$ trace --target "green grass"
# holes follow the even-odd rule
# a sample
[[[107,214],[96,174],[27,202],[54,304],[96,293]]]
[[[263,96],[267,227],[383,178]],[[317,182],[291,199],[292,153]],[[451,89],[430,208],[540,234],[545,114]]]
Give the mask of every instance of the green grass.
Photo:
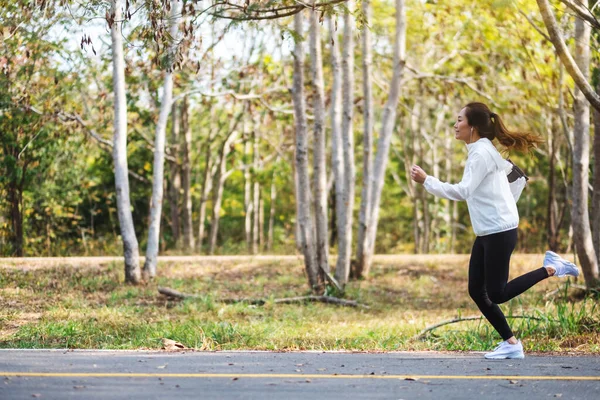
[[[156,282],[137,286],[123,285],[122,263],[88,267],[63,266],[0,267],[0,348],[59,348],[160,349],[164,338],[175,340],[190,348],[209,350],[244,349],[271,350],[338,350],[373,351],[418,350],[482,351],[491,349],[501,339],[485,320],[467,321],[443,326],[430,332],[422,339],[413,339],[425,327],[454,317],[480,315],[467,294],[466,256],[399,256],[376,258],[370,279],[350,282],[344,297],[369,305],[369,309],[348,308],[318,303],[290,304],[275,304],[272,299],[309,294],[303,267],[298,260],[257,261],[250,258],[236,261],[199,259],[195,262],[159,264]],[[509,323],[528,351],[600,353],[600,300],[568,286],[565,280],[549,279],[501,307],[508,316],[527,316],[531,318],[509,319]],[[511,274],[515,276],[538,266],[542,256],[517,255],[514,259]],[[169,300],[157,292],[157,286],[167,286],[185,293],[197,294],[199,298],[182,301]],[[268,300],[262,307],[246,303],[224,304],[221,298],[262,298]],[[544,295],[557,288],[561,290],[550,298]]]

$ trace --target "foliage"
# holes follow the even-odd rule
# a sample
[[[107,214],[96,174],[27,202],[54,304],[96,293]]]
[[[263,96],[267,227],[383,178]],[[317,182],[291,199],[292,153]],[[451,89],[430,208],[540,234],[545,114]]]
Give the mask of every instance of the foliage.
[[[0,157],[0,254],[17,254],[13,210],[22,214],[24,255],[116,254],[120,252],[110,149],[86,137],[87,129],[58,117],[60,112],[79,115],[102,138],[109,141],[112,134],[111,56],[107,31],[87,32],[83,44],[65,32],[78,26],[93,31],[91,22],[107,4],[92,1],[91,7],[73,4],[68,14],[63,1],[41,10],[34,2],[16,2],[0,11],[3,24],[0,133],[3,148]],[[448,224],[448,204],[428,196],[424,203],[415,202],[404,171],[406,160],[419,163],[429,172],[439,171],[442,178],[458,181],[466,155],[458,143],[446,144],[456,112],[466,103],[477,99],[489,103],[513,128],[534,131],[545,137],[555,126],[559,93],[563,93],[568,111],[572,81],[561,82],[553,49],[530,24],[525,14],[541,27],[534,3],[525,1],[465,0],[459,2],[410,0],[408,6],[407,63],[391,156],[383,192],[376,252],[380,253],[415,252],[415,230],[423,236],[424,226],[413,227],[417,213],[427,211],[431,218],[429,253],[468,252],[473,239],[464,202]],[[201,222],[210,228],[211,220],[199,221],[199,208],[206,155],[201,151],[208,142],[213,156],[224,139],[231,120],[248,100],[252,103],[242,122],[248,130],[254,116],[261,115],[260,165],[252,167],[251,178],[260,183],[266,218],[272,205],[275,210],[273,253],[294,253],[295,217],[293,122],[289,92],[292,71],[290,49],[303,35],[290,29],[290,19],[230,25],[191,8],[201,6],[186,1],[185,36],[178,55],[174,96],[188,95],[191,104],[192,142],[192,190],[194,233]],[[163,14],[143,1],[125,24],[129,169],[142,180],[130,177],[134,224],[143,249],[147,231],[153,144],[162,78],[161,53],[171,38],[165,36]],[[547,147],[543,146],[533,155],[511,154],[533,179],[518,205],[521,216],[519,251],[534,252],[546,247],[549,160]],[[234,143],[226,169],[236,169],[225,182],[217,254],[244,253],[244,179],[242,168],[253,156],[253,149],[244,158],[242,140]],[[393,5],[390,1],[373,1],[374,17],[369,27],[374,36],[375,121],[379,121],[391,72],[391,43],[394,28]],[[557,167],[559,202],[568,203],[570,151],[564,138],[558,153],[564,168]],[[362,77],[356,73],[356,106],[354,123],[357,165],[362,164]],[[170,228],[171,208],[177,206],[164,200],[161,251],[178,252],[177,244]],[[568,214],[560,228],[560,252],[570,247]],[[328,60],[330,40],[342,41],[340,28],[335,39],[323,34],[324,60]],[[169,136],[168,151],[180,164],[182,160]],[[276,182],[277,198],[271,205],[270,195],[271,181]],[[325,62],[326,94],[330,86],[330,64]],[[356,39],[355,65],[360,65],[362,55]],[[11,202],[10,189],[23,195]],[[362,180],[362,168],[357,168],[357,186]],[[239,99],[248,93],[260,97],[249,100]],[[166,184],[175,180],[167,167]],[[207,202],[209,216],[212,200]]]

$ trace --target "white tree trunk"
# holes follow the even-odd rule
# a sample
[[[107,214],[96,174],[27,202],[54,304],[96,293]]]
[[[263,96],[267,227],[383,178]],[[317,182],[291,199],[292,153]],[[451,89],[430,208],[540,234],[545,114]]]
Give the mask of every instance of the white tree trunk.
[[[276,204],[275,203],[276,201],[277,191],[275,179],[276,179],[276,172],[277,171],[273,170],[271,182],[270,204],[268,232],[267,247],[267,251],[271,252],[273,248],[274,234],[274,225]],[[277,157],[275,163],[276,165],[279,161],[279,157]]]
[[[391,138],[394,127],[397,107],[400,93],[400,85],[405,63],[406,33],[405,0],[396,0],[396,28],[394,48],[393,76],[390,85],[388,99],[384,108],[382,118],[382,125],[379,138],[372,177],[371,188],[371,194],[372,202],[370,222],[367,228],[367,237],[368,245],[366,251],[366,262],[359,274],[364,277],[368,276],[370,270],[372,257],[374,252],[379,213],[379,208],[383,186],[385,179],[385,175]]]
[[[192,217],[191,181],[191,153],[192,131],[190,123],[189,104],[186,96],[182,106],[182,127],[184,135],[184,139],[182,151],[183,155],[182,159],[183,163],[182,168],[183,202],[183,247],[187,252],[195,248],[194,239]]]
[[[331,106],[330,110],[331,128],[331,133],[332,165],[335,189],[335,201],[336,221],[338,245],[338,263],[336,267],[336,279],[341,285],[345,285],[345,281],[340,281],[338,274],[340,260],[342,259],[341,250],[344,246],[345,234],[345,219],[346,207],[344,201],[344,196],[345,182],[344,177],[343,148],[341,132],[341,76],[340,55],[335,23],[330,16],[328,20],[331,48],[331,65],[333,77],[331,92]]]
[[[264,232],[265,219],[264,208],[264,199],[262,195],[261,195],[259,200],[258,225],[259,247],[259,252],[261,252],[262,253],[265,247]]]
[[[294,182],[294,190],[296,202],[296,207],[295,230],[295,242],[297,251],[303,253],[304,249],[304,239],[303,234],[300,228],[299,218],[301,214],[301,204],[299,200],[300,187],[299,186],[299,179],[297,167],[295,160],[296,160],[298,155],[295,149],[294,156],[293,168]],[[292,92],[292,100],[295,101],[293,96]]]
[[[245,228],[245,239],[248,254],[252,252],[252,221],[253,203],[251,197],[252,180],[250,171],[251,169],[249,161],[250,145],[250,141],[249,136],[244,127],[243,131],[244,139],[243,153],[244,171],[244,200],[245,222],[244,226]]]
[[[593,170],[594,172],[592,201],[592,231],[594,248],[598,264],[600,264],[600,112],[594,110],[594,142],[593,146],[594,166]],[[600,82],[597,85],[597,92],[600,92]]]
[[[115,119],[114,123],[113,154],[117,208],[121,234],[124,250],[125,274],[125,282],[137,284],[141,278],[139,263],[139,249],[132,218],[128,172],[127,149],[127,110],[125,80],[124,72],[125,67],[122,38],[122,9],[125,3],[121,0],[111,0],[111,36],[112,46],[114,105]]]
[[[155,132],[153,172],[153,179],[149,229],[145,263],[143,269],[143,275],[145,279],[156,277],[156,272],[157,258],[159,250],[160,227],[162,212],[164,181],[164,158],[166,138],[166,128],[170,112],[172,107],[173,83],[172,71],[177,43],[177,35],[180,12],[179,1],[173,0],[171,11],[171,24],[169,31],[173,41],[169,49],[169,59],[164,78],[160,112]]]
[[[595,254],[591,233],[588,208],[589,164],[590,140],[590,107],[581,90],[575,89],[574,100],[574,112],[575,116],[574,135],[575,135],[573,161],[573,199],[572,218],[574,239],[578,256],[587,287],[597,287],[600,283],[599,278],[598,261]],[[589,79],[590,55],[590,37],[591,29],[589,25],[579,18],[576,18],[575,27],[575,60],[585,79]]]
[[[316,293],[319,287],[317,262],[313,237],[313,227],[310,210],[310,187],[308,167],[308,145],[306,111],[304,96],[304,81],[303,72],[304,56],[303,41],[296,40],[294,50],[294,66],[292,96],[294,107],[294,112],[296,144],[296,171],[298,178],[298,189],[296,198],[298,215],[297,217],[301,238],[298,242],[302,247],[304,258],[305,267],[311,289]],[[303,22],[302,13],[297,13],[294,17],[294,29],[299,36],[303,36]]]
[[[179,153],[179,119],[176,104],[173,104],[171,112],[172,129],[171,136],[171,143],[172,154],[176,156],[176,161],[171,161],[170,166],[169,193],[169,197],[171,216],[171,224],[173,239],[175,243],[175,247],[178,248],[180,239],[180,217],[179,196],[179,192],[181,184],[180,179],[180,168],[177,161],[177,156]]]
[[[319,32],[320,26],[318,20],[318,11],[310,11],[310,39],[311,69],[313,92],[314,136],[314,168],[315,190],[314,204],[316,227],[316,239],[317,261],[320,269],[324,272],[329,272],[328,254],[329,256],[328,241],[327,194],[327,186],[325,136],[325,117],[324,90],[320,34]]]
[[[235,130],[231,130],[229,136],[224,140],[219,153],[219,159],[215,179],[214,178],[216,186],[214,187],[213,196],[213,206],[210,235],[209,254],[213,255],[215,251],[219,226],[220,214],[224,184],[228,176],[226,169],[226,165],[227,157],[230,151],[231,143],[236,139],[237,133]]]
[[[344,15],[344,33],[342,63],[342,74],[343,78],[342,85],[342,130],[341,134],[343,146],[344,178],[343,200],[344,204],[344,225],[339,228],[339,254],[336,267],[335,278],[342,286],[346,284],[349,276],[352,245],[353,212],[355,199],[355,174],[353,118],[354,96],[353,88],[354,80],[354,18],[351,14],[354,8],[354,0],[349,0],[347,4],[348,10]]]
[[[259,206],[260,198],[260,191],[261,189],[260,184],[256,178],[259,167],[259,140],[260,118],[260,114],[255,110],[256,113],[253,122],[253,133],[252,133],[254,180],[253,185],[253,199],[252,203],[253,205],[252,244],[252,254],[259,254],[260,224]]]
[[[215,173],[215,166],[213,158],[210,140],[205,144],[205,166],[203,176],[202,190],[199,208],[199,218],[198,241],[198,248],[201,252],[203,244],[205,233],[206,207],[210,192],[211,192],[213,183],[213,177]]]
[[[365,27],[362,34],[363,61],[362,65],[364,105],[363,112],[363,173],[359,219],[356,264],[357,262],[357,270],[362,271],[366,262],[365,257],[366,253],[367,239],[366,232],[369,225],[369,218],[371,215],[371,190],[373,159],[373,123],[374,119],[373,110],[373,101],[372,78],[371,74],[372,54],[371,32],[369,28],[372,20],[372,9],[370,0],[362,0],[362,9],[365,20]]]

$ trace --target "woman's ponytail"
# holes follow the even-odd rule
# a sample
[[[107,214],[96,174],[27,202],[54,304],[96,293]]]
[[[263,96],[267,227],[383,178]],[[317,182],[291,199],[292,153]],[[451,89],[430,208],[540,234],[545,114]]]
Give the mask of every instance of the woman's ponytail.
[[[499,115],[490,111],[486,104],[473,102],[466,105],[466,115],[469,125],[476,128],[480,137],[485,137],[492,141],[495,137],[502,145],[508,149],[514,149],[518,151],[531,151],[539,144],[543,143],[542,138],[538,135],[526,132],[512,132],[507,129]]]

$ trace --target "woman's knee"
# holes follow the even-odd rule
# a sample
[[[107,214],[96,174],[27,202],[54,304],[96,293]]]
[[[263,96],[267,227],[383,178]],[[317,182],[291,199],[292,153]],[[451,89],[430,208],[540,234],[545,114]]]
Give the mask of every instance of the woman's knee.
[[[479,301],[484,300],[484,294],[485,292],[483,288],[477,285],[469,285],[468,287],[468,291],[469,295],[476,303]]]
[[[491,302],[495,304],[500,304],[505,302],[504,298],[504,294],[503,290],[488,290],[488,296]]]

